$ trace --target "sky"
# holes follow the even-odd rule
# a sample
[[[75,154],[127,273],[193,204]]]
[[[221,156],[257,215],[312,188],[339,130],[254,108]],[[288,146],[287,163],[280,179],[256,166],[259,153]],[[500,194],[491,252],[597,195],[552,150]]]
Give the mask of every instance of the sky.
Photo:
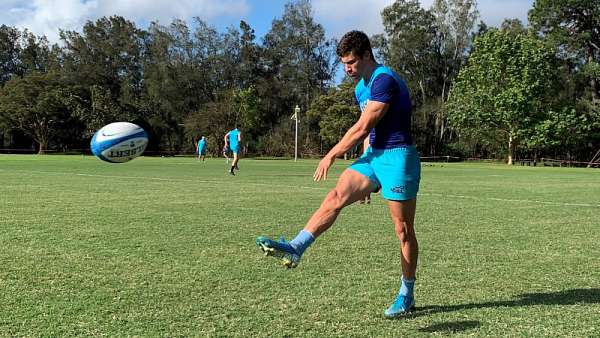
[[[139,28],[145,29],[151,21],[156,21],[166,26],[175,18],[191,22],[193,17],[198,17],[222,32],[229,26],[238,27],[240,20],[246,21],[254,30],[259,40],[270,30],[272,20],[281,18],[287,0],[0,0],[0,24],[17,27],[21,30],[25,28],[37,35],[46,35],[51,42],[59,42],[59,29],[80,31],[87,21],[97,19],[104,16],[119,15],[136,23]],[[384,8],[392,4],[394,0],[312,0],[313,18],[324,27],[329,38],[339,38],[347,31],[356,29],[364,31],[369,35],[383,32],[380,12]],[[480,19],[490,26],[497,26],[506,18],[518,18],[527,23],[527,13],[535,0],[478,0],[478,8],[480,12]],[[434,0],[420,0],[422,7],[429,8]]]

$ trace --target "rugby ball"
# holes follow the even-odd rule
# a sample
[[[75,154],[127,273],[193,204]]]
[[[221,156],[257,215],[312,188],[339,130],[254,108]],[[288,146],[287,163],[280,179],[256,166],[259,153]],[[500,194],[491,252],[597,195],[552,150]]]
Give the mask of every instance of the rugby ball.
[[[107,125],[98,130],[93,136],[90,144],[92,153],[101,160],[113,163],[123,163],[131,160],[142,154],[146,147],[148,142],[148,136],[144,129],[135,124],[127,122],[115,122]]]

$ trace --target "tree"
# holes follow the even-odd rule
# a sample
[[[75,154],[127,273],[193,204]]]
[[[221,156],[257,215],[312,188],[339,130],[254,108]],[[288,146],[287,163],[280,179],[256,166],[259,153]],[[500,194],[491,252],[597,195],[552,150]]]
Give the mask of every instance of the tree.
[[[533,27],[556,45],[564,58],[570,60],[575,71],[580,71],[589,84],[589,94],[593,103],[600,101],[600,3],[596,0],[536,0],[532,8],[529,12],[529,19]]]
[[[181,124],[189,113],[197,109],[199,105],[204,92],[201,81],[196,78],[202,73],[195,70],[195,44],[192,38],[191,33],[185,22],[175,19],[169,26],[161,26],[154,22],[150,25],[146,41],[146,53],[143,59],[143,85],[138,107],[142,115],[151,125],[153,140],[151,147],[157,147],[162,146],[170,151],[178,150],[182,144],[183,138]],[[190,142],[185,142],[188,146]]]
[[[591,153],[595,153],[600,145],[600,6],[600,2],[593,0],[536,0],[532,8],[529,12],[529,19],[534,29],[550,43],[556,47],[559,57],[570,73],[563,82],[564,86],[561,95],[566,100],[570,101],[569,106],[575,108],[576,120],[585,120],[588,126],[593,126],[587,133],[585,139],[581,139],[578,145],[569,148],[568,154],[576,153],[578,157],[588,160]]]
[[[508,164],[512,164],[516,146],[519,142],[532,135],[535,124],[545,118],[545,108],[543,104],[547,95],[551,95],[552,84],[554,80],[553,64],[555,63],[554,50],[531,34],[520,33],[515,35],[514,32],[493,29],[475,40],[474,48],[466,67],[462,69],[451,91],[448,104],[450,120],[454,127],[467,137],[471,130],[479,130],[478,134],[482,134],[480,130],[502,134],[507,145]]]
[[[228,130],[232,129],[236,122],[240,121],[239,104],[235,90],[223,91],[217,99],[215,101],[204,104],[185,118],[185,123],[186,135],[188,139],[193,139],[203,135],[208,138],[207,145],[208,149],[212,149],[212,154],[220,154],[223,144],[223,137]]]
[[[479,16],[475,0],[436,0],[433,5],[431,11],[435,19],[436,34],[435,41],[436,60],[440,62],[440,78],[437,84],[438,89],[437,93],[445,101],[447,97],[447,91],[467,59],[467,52],[471,45],[472,31]]]
[[[323,93],[328,83],[333,77],[334,70],[333,65],[335,58],[335,49],[332,41],[326,39],[324,28],[319,24],[315,22],[312,16],[312,9],[310,0],[298,0],[287,2],[282,18],[274,20],[270,31],[265,35],[264,46],[267,51],[266,57],[270,67],[275,67],[278,84],[288,87],[286,95],[290,102],[284,111],[291,111],[295,102],[300,102],[302,106],[308,107],[313,98]]]
[[[399,0],[384,9],[382,15],[386,36],[376,36],[373,40],[385,63],[397,72],[407,82],[415,108],[413,125],[419,132],[415,134],[417,143],[421,149],[425,149],[431,154],[435,154],[443,149],[444,145],[453,135],[448,132],[445,102],[448,95],[448,89],[466,60],[473,36],[472,31],[478,16],[474,0],[436,0],[430,10],[423,9],[418,0]]]
[[[53,63],[51,51],[47,38],[44,36],[39,37],[26,30],[22,33],[21,52],[19,57],[23,73],[32,72],[47,72]]]
[[[0,28],[0,87],[14,76],[17,75],[22,75],[22,68],[20,64],[20,57],[21,47],[19,42],[21,34],[17,28],[1,25]]]
[[[14,78],[7,82],[0,92],[0,120],[6,121],[8,125],[23,131],[34,139],[39,145],[38,154],[44,154],[48,148],[49,143],[61,125],[65,128],[72,127],[73,119],[71,115],[72,108],[69,104],[71,95],[62,82],[59,74],[49,73],[30,72],[22,78]]]
[[[314,98],[324,93],[331,84],[335,71],[336,59],[334,41],[326,38],[324,27],[313,19],[311,0],[292,0],[286,4],[282,18],[273,20],[271,28],[263,40],[263,62],[264,76],[256,85],[257,91],[261,96],[268,120],[272,121],[272,126],[280,122],[289,120],[289,112],[292,112],[297,103],[305,111]],[[318,132],[311,129],[315,126],[303,123],[300,128],[305,136],[304,147],[313,148],[309,151],[315,150]]]
[[[565,152],[570,153],[589,137],[589,133],[595,128],[599,128],[597,122],[589,120],[587,116],[582,114],[577,113],[576,109],[566,106],[559,109],[554,109],[548,110],[544,119],[540,121],[535,125],[531,134],[525,141],[525,146],[534,152],[534,157],[540,150],[560,152],[561,154]]]
[[[90,106],[88,110],[81,110],[82,118],[91,130],[97,129],[109,122],[114,122],[115,116],[119,116],[123,119],[134,121],[140,114],[137,108],[142,86],[142,72],[143,42],[145,38],[145,33],[137,28],[135,24],[120,16],[102,17],[95,22],[88,21],[83,28],[83,34],[72,31],[61,31],[60,35],[65,45],[63,55],[63,64],[70,81],[86,86],[89,90]],[[104,107],[99,111],[98,107]]]
[[[434,150],[438,148],[449,139],[447,131],[446,101],[450,86],[467,60],[467,51],[471,47],[472,37],[471,33],[479,16],[475,0],[436,0],[433,5],[431,11],[436,21],[436,36],[434,43],[436,54],[435,60],[440,65],[433,70],[440,76],[435,83],[435,95],[438,99],[433,101],[435,106],[434,118],[435,143]]]
[[[385,44],[376,44],[386,64],[397,72],[406,82],[411,91],[413,100],[417,104],[422,102],[428,97],[433,95],[431,89],[435,80],[435,75],[431,70],[434,56],[433,41],[436,33],[435,28],[435,18],[430,11],[421,8],[419,1],[415,0],[400,0],[385,8],[382,12],[382,16],[385,32]],[[382,40],[376,36],[375,41]]]
[[[262,75],[261,66],[261,54],[262,50],[254,41],[256,37],[254,30],[243,19],[240,23],[241,36],[240,37],[240,62],[239,67],[240,87],[244,88],[257,83],[257,78]]]
[[[337,88],[333,88],[325,95],[323,95],[314,100],[310,108],[307,112],[307,118],[317,121],[320,128],[320,136],[326,143],[326,147],[330,147],[338,142],[349,128],[357,121],[360,115],[360,111],[354,100],[354,84],[349,81],[345,81]]]

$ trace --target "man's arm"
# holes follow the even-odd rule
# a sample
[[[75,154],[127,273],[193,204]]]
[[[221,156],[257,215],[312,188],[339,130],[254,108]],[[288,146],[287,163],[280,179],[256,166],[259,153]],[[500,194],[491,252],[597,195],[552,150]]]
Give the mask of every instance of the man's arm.
[[[241,132],[238,132],[238,142],[241,143]]]
[[[367,137],[371,130],[384,115],[389,106],[389,104],[375,101],[369,101],[357,122],[347,131],[343,137],[327,154],[320,162],[313,177],[316,182],[327,178],[327,172],[329,168],[334,162],[336,157],[341,156],[355,145],[366,137]]]
[[[228,142],[229,132],[227,132],[224,137],[224,141],[227,143]]]

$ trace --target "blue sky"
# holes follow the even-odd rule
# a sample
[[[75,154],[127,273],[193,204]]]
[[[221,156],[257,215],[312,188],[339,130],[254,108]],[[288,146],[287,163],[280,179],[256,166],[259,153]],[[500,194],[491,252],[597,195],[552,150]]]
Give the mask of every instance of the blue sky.
[[[246,21],[255,29],[257,37],[261,38],[269,30],[272,20],[281,17],[286,1],[282,0],[27,0],[0,0],[0,24],[26,28],[38,35],[45,35],[53,42],[57,42],[59,28],[80,31],[86,21],[117,14],[135,22],[141,28],[146,28],[150,21],[157,21],[163,24],[169,24],[175,17],[189,22],[194,17],[199,17],[221,31],[232,25],[237,27],[242,19]],[[383,32],[380,13],[383,8],[392,4],[393,0],[312,0],[315,21],[323,25],[329,37],[339,37],[348,30],[357,29],[365,31],[369,35]],[[533,4],[533,0],[478,0],[478,7],[483,21],[492,26],[497,26],[505,18],[518,18],[526,22],[527,12]],[[434,0],[420,0],[423,8],[429,8]]]

